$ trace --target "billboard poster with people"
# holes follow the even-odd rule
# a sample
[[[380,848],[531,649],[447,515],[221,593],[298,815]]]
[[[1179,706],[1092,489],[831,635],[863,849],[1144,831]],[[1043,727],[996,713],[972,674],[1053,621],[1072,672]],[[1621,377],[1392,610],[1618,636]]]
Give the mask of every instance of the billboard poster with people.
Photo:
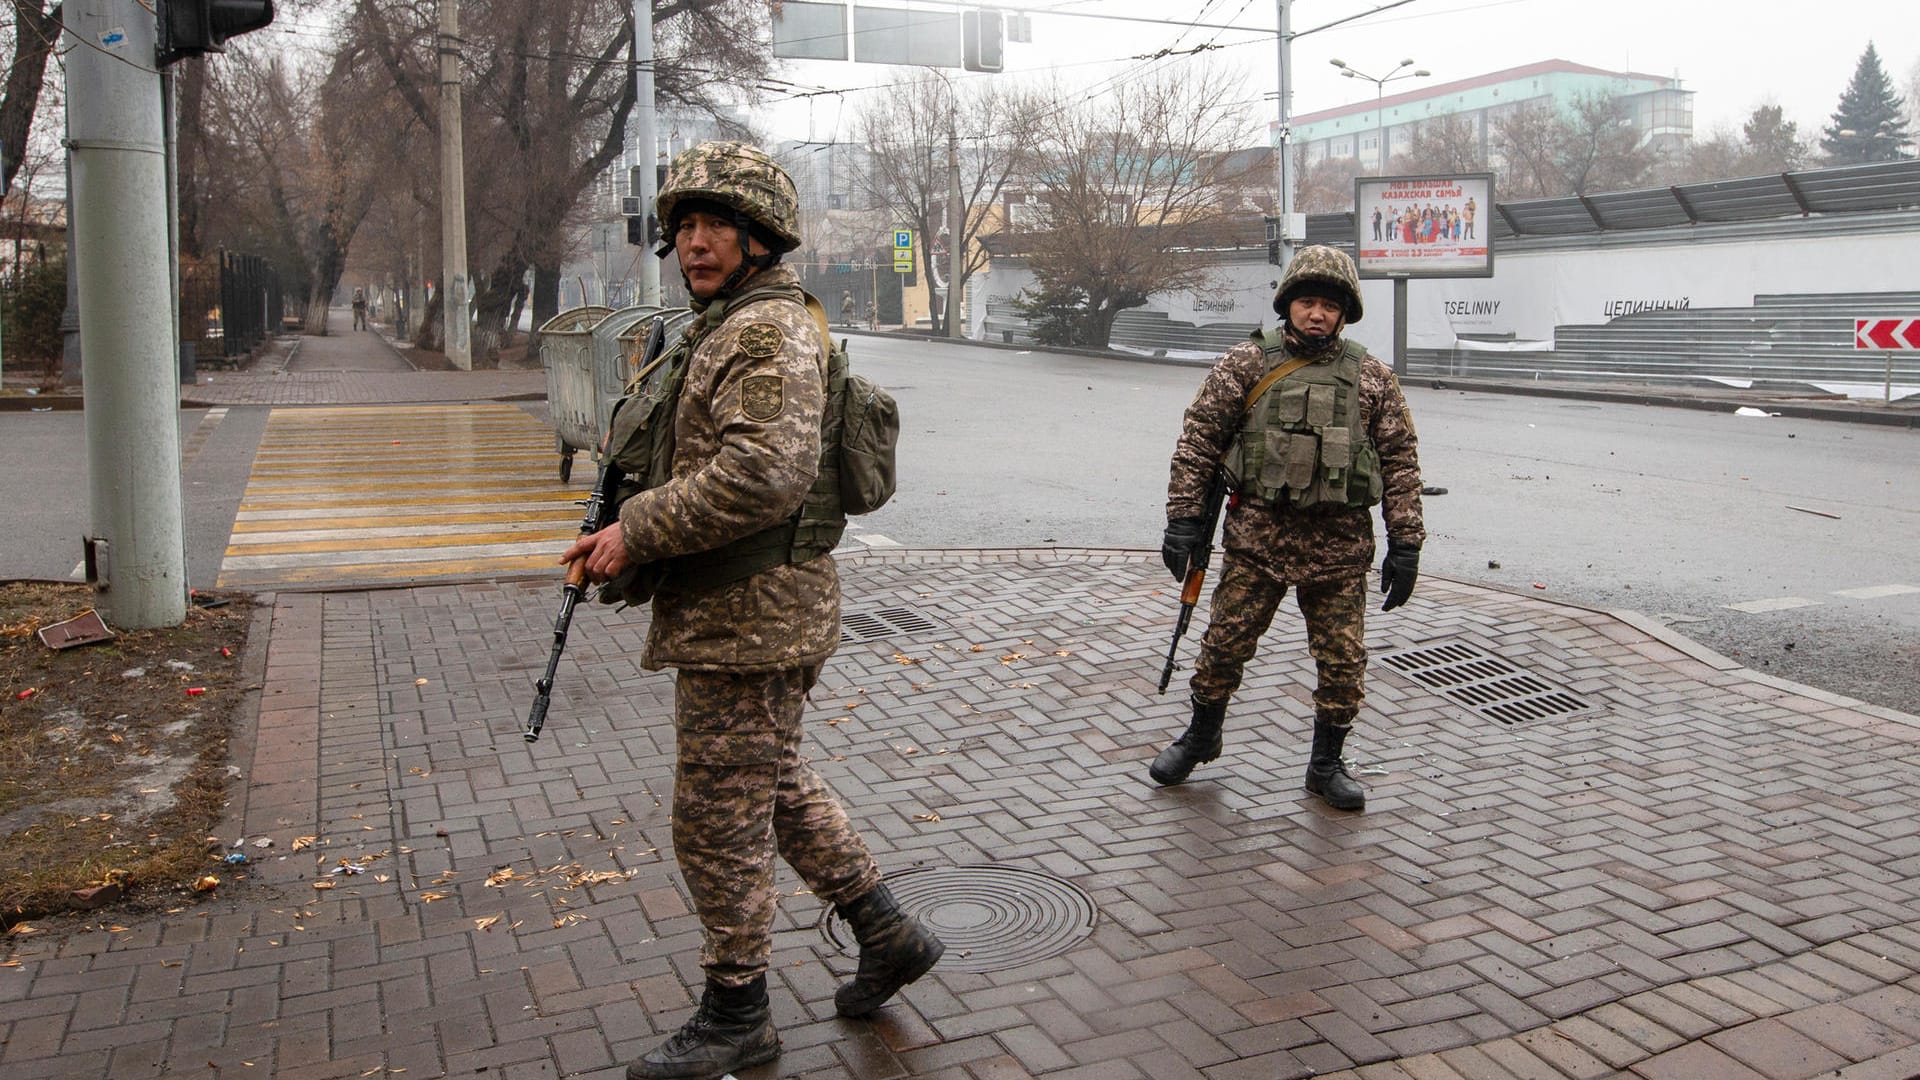
[[[1493,275],[1493,255],[1489,217],[1493,211],[1493,178],[1491,172],[1442,176],[1356,177],[1356,260],[1361,277],[1487,277]]]

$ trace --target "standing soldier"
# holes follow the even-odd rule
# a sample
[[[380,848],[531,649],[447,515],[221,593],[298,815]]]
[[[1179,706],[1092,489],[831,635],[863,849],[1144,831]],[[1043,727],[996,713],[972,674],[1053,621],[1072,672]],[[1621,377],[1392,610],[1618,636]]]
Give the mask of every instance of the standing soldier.
[[[843,299],[841,303],[841,313],[843,325],[850,326],[854,325],[856,314],[856,302],[850,291],[845,291],[843,295]]]
[[[872,857],[830,789],[799,753],[805,696],[838,642],[839,586],[831,552],[840,530],[801,522],[822,456],[826,339],[795,276],[779,258],[799,246],[796,191],[789,175],[758,147],[725,142],[701,144],[678,155],[657,200],[657,212],[680,267],[698,316],[663,364],[685,363],[660,484],[627,497],[616,524],[573,543],[561,561],[584,559],[591,580],[617,579],[631,601],[651,595],[653,616],[641,665],[678,668],[675,697],[676,759],[672,830],[676,856],[704,930],[705,989],[697,1011],[681,1030],[628,1067],[634,1080],[716,1076],[774,1059],[781,1045],[770,1021],[766,980],[775,910],[774,859],[777,850],[814,893],[846,918],[860,947],[857,974],[834,995],[840,1015],[865,1016],[932,967],[944,949],[937,937],[897,907]],[[637,399],[618,415],[611,434],[617,456],[627,413],[644,414]],[[635,586],[637,567],[658,580],[650,591]]]
[[[1226,707],[1289,585],[1294,588],[1317,667],[1314,729],[1305,789],[1336,809],[1361,810],[1366,796],[1342,758],[1344,744],[1363,699],[1366,574],[1375,550],[1370,505],[1382,503],[1388,538],[1382,568],[1383,612],[1403,604],[1413,589],[1424,534],[1415,430],[1404,397],[1390,369],[1341,332],[1363,316],[1357,271],[1350,257],[1327,246],[1303,248],[1288,266],[1273,302],[1282,326],[1228,350],[1212,369],[1188,410],[1172,461],[1162,558],[1178,580],[1185,577],[1191,555],[1211,538],[1202,536],[1204,497],[1215,468],[1224,468],[1235,498],[1226,515],[1223,567],[1211,601],[1211,618],[1190,685],[1192,718],[1187,730],[1153,761],[1149,776],[1161,785],[1185,782],[1194,766],[1219,756]]]

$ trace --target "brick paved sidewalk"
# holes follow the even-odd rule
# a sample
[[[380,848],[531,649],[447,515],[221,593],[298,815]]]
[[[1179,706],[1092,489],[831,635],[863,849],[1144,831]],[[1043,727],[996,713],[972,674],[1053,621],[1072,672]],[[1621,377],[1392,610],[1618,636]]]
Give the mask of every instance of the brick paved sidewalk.
[[[1890,1080],[1920,1074],[1920,828],[1909,809],[1920,755],[1920,721],[1743,670],[1629,619],[1430,578],[1407,607],[1369,627],[1376,654],[1459,645],[1555,686],[1583,709],[1503,725],[1376,661],[1361,725],[1351,742],[1371,793],[1365,814],[1330,812],[1302,793],[1312,667],[1296,614],[1284,612],[1229,717],[1227,753],[1180,789],[1152,787],[1144,766],[1180,723],[1180,694],[1153,694],[1175,600],[1149,552],[873,552],[842,560],[848,610],[927,627],[846,645],[828,667],[809,716],[810,745],[888,870],[984,865],[1038,872],[1086,893],[1098,916],[1063,952],[1000,971],[974,971],[956,954],[867,1023],[835,1019],[830,995],[853,964],[820,929],[821,907],[783,867],[772,998],[786,1053],[758,1077],[1298,1077],[1328,1073],[1350,1080],[1600,1077]],[[0,1074],[30,1077],[611,1077],[691,1012],[699,933],[668,845],[671,680],[635,667],[645,617],[593,605],[578,617],[545,739],[529,747],[517,733],[550,641],[555,589],[521,582],[276,597],[263,611],[259,721],[236,751],[244,770],[230,834],[275,841],[251,880],[207,904],[113,931],[17,943],[0,974]]]

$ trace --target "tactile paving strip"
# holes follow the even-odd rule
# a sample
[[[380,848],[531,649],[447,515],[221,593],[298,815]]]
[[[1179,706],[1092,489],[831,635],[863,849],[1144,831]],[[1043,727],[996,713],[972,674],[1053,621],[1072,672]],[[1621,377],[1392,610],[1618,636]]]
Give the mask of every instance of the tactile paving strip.
[[[1006,970],[1061,954],[1092,934],[1098,913],[1090,896],[1068,882],[1037,871],[989,865],[907,869],[885,879],[900,908],[917,916],[947,944],[938,969],[977,973]],[[842,954],[853,958],[859,952],[849,926],[829,908],[820,921],[826,940]]]

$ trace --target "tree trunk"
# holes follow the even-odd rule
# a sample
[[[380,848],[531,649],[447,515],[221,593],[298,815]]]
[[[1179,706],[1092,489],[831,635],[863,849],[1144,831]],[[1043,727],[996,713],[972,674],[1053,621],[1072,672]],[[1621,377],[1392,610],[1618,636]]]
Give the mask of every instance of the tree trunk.
[[[422,291],[424,298],[416,319],[416,328],[413,343],[416,347],[437,352],[444,352],[443,317],[441,298],[438,288],[428,288]]]
[[[535,263],[531,302],[532,306],[531,329],[528,346],[529,355],[537,355],[540,347],[540,330],[546,322],[558,314],[558,298],[560,278],[559,266],[542,266]]]
[[[199,182],[205,161],[203,112],[208,61],[202,57],[194,57],[173,68],[176,75],[177,147],[176,156],[179,248],[181,256],[200,256],[202,252]]]

